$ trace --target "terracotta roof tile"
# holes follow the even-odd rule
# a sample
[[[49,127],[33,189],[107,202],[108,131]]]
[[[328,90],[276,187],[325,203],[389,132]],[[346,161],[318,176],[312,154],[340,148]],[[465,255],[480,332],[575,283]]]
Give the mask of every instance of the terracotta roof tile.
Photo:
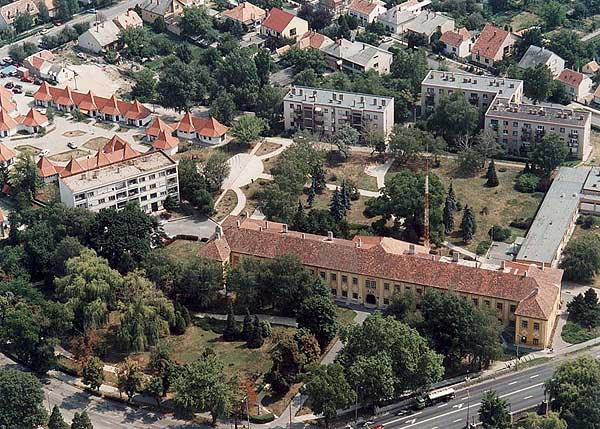
[[[470,32],[463,27],[457,31],[448,31],[442,34],[440,41],[450,46],[458,48],[464,41],[470,38]]]
[[[224,17],[232,19],[239,22],[244,23],[261,20],[266,16],[266,11],[263,9],[248,2],[245,2],[233,8],[222,13]]]
[[[510,37],[510,33],[503,29],[497,27],[491,24],[486,24],[473,46],[472,51],[472,55],[479,55],[483,57],[492,59],[496,57],[503,44],[507,37]]]
[[[288,12],[282,10],[278,8],[272,8],[269,12],[266,18],[261,25],[272,30],[278,33],[282,33],[295,16]]]
[[[163,150],[171,149],[175,147],[178,147],[179,143],[179,138],[175,137],[170,133],[163,130],[159,132],[159,134],[156,139],[152,142],[152,146],[156,149]]]
[[[4,108],[0,108],[0,130],[5,131],[11,130],[16,128],[18,124],[16,120],[12,118]]]
[[[0,162],[7,162],[13,158],[17,156],[17,155],[16,151],[6,146],[0,142]]]
[[[576,71],[569,69],[564,69],[560,74],[557,79],[564,84],[571,87],[579,87],[586,76]]]
[[[169,124],[164,121],[157,116],[149,125],[146,129],[146,136],[157,137],[161,131],[173,132],[177,124]]]
[[[21,123],[28,127],[43,126],[47,125],[49,121],[47,117],[32,107],[27,114],[22,120]]]
[[[364,15],[370,15],[377,7],[381,7],[381,3],[376,0],[353,0],[348,7],[348,10],[352,10]]]
[[[59,171],[55,165],[49,160],[45,156],[41,156],[37,163],[38,170],[43,178],[49,177],[55,175],[59,173]]]

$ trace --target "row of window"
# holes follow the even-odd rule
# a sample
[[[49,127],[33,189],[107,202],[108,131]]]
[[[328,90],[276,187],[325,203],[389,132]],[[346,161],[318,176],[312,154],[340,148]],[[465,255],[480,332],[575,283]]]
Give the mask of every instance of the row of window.
[[[527,320],[522,320],[522,322],[521,324],[523,329],[528,329],[528,326],[529,324]],[[538,322],[534,322],[533,325],[533,330],[535,331],[539,331],[540,327],[540,325]]]

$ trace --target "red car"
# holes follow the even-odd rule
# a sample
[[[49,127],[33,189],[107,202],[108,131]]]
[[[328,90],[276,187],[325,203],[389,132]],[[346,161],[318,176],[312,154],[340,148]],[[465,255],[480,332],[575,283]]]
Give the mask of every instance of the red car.
[[[34,79],[28,76],[25,76],[21,77],[20,81],[22,82],[33,83],[34,81]]]

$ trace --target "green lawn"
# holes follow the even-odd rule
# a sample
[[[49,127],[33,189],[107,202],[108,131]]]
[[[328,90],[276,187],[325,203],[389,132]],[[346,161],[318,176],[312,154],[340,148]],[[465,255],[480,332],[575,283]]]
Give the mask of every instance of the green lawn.
[[[375,159],[364,153],[357,152],[352,154],[348,160],[342,161],[336,157],[336,152],[329,152],[326,163],[325,162],[326,179],[327,183],[331,183],[341,185],[343,180],[353,183],[358,188],[373,191],[378,191],[376,178],[369,176],[365,173],[365,169],[368,165],[376,163]]]
[[[576,344],[591,340],[600,336],[600,328],[598,328],[591,330],[586,329],[575,323],[568,320],[562,331],[561,337],[564,341],[572,344]]]
[[[179,259],[189,257],[197,256],[198,251],[206,244],[200,241],[180,240],[175,240],[165,248],[167,254],[175,259]]]

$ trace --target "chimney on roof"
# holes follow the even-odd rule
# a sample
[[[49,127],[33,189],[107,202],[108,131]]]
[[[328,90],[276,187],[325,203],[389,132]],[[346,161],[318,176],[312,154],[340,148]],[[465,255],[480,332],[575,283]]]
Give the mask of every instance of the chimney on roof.
[[[288,233],[288,226],[287,224],[283,224],[283,233]]]
[[[503,271],[505,268],[505,262],[507,261],[503,260],[502,261],[501,267]]]
[[[303,232],[301,236],[303,240],[304,239],[306,238],[306,234],[304,233]]]
[[[456,251],[454,251],[452,255],[452,261],[458,263],[460,259],[460,253]]]
[[[265,221],[265,229],[268,229],[269,227],[269,222],[267,221]]]
[[[362,239],[360,238],[358,238],[358,241],[356,243],[356,248],[361,248],[362,246]]]
[[[223,229],[221,225],[217,225],[216,228],[216,237],[217,239],[221,239],[223,234]]]
[[[246,209],[245,213],[245,217],[247,218],[251,217],[249,215],[249,213]]]
[[[528,276],[527,271],[526,269],[523,274],[523,277],[526,278]]]
[[[327,240],[329,241],[333,241],[333,233],[332,231],[328,231],[328,233]]]
[[[409,244],[408,253],[410,255],[414,255],[416,252],[416,248],[414,244]]]
[[[542,262],[542,271],[546,270],[545,269],[545,264],[546,263]]]
[[[237,227],[240,227],[241,224],[239,219],[235,221],[237,222],[236,223]]]

